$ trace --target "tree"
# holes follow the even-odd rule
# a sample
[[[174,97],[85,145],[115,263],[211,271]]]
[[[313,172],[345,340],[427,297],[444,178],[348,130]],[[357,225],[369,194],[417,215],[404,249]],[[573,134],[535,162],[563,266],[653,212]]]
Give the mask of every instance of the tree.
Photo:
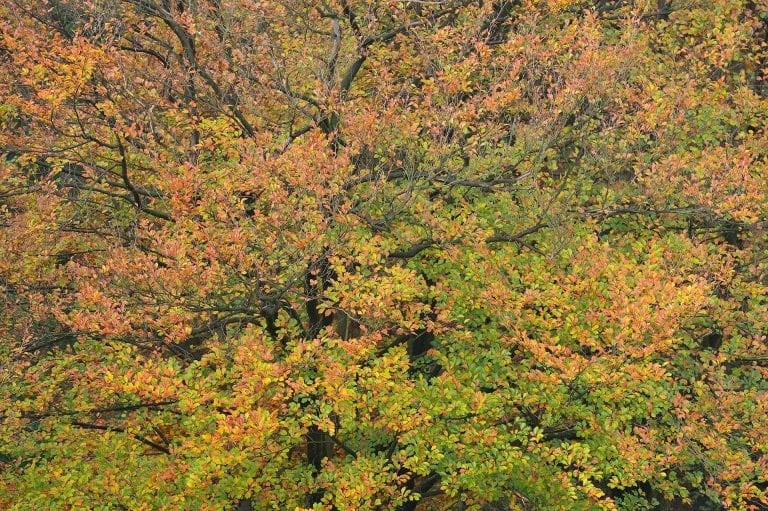
[[[768,7],[746,0],[643,1],[517,0],[482,1],[218,0],[0,1],[0,242],[5,254],[0,264],[0,446],[0,509],[234,509],[419,510],[442,509],[761,509],[768,506],[766,216],[768,212],[766,74]]]

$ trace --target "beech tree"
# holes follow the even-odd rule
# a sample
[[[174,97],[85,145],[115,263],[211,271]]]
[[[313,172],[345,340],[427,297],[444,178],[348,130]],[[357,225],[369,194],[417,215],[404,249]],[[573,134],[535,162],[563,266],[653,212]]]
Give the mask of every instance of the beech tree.
[[[758,0],[495,0],[0,0],[0,498],[0,509],[231,510],[758,510],[768,506],[768,4]]]

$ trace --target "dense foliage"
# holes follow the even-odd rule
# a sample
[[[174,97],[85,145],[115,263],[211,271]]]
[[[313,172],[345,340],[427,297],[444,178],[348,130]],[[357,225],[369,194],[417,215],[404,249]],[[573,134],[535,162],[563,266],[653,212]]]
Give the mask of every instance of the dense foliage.
[[[768,6],[760,0],[0,0],[0,510],[151,510],[665,510],[768,509]]]

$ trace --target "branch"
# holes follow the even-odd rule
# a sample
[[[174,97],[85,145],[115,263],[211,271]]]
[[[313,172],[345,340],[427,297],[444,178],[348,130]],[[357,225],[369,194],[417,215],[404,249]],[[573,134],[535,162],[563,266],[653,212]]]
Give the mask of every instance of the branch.
[[[548,227],[548,223],[540,222],[535,225],[516,234],[512,235],[498,234],[487,239],[486,238],[486,243],[509,242],[518,242],[522,240],[526,235],[532,234],[544,228]]]
[[[485,243],[490,243],[513,242],[522,245],[540,255],[545,256],[547,255],[529,243],[525,242],[523,238],[538,231],[548,227],[548,223],[540,222],[534,226],[512,235],[508,235],[501,233],[490,237],[485,240]],[[410,247],[399,250],[389,253],[388,257],[396,259],[406,259],[414,257],[423,251],[433,246],[448,243],[454,243],[462,238],[457,238],[453,240],[443,241],[439,241],[431,239],[426,239]]]
[[[98,424],[85,423],[76,421],[71,424],[83,429],[97,430],[129,434],[138,441],[157,450],[166,454],[171,454],[170,450],[164,446],[150,440],[140,435],[132,433],[128,433],[125,429],[116,427],[97,425]]]
[[[333,435],[329,435],[330,439],[337,445],[343,449],[346,453],[354,457],[357,457],[358,453],[353,450],[335,436]]]
[[[729,360],[725,362],[725,366],[730,368],[748,365],[764,366],[768,366],[768,356],[763,357],[740,357]]]
[[[231,114],[248,136],[254,136],[254,129],[237,107],[235,103],[227,100],[223,91],[209,73],[197,63],[195,46],[193,37],[187,32],[185,28],[176,21],[171,13],[155,4],[144,0],[132,0],[135,4],[144,8],[151,14],[163,21],[171,30],[176,36],[182,47],[184,56],[192,69],[198,73],[213,91],[220,100],[229,108]]]
[[[360,43],[358,47],[359,57],[350,66],[345,74],[341,84],[341,92],[345,93],[350,89],[351,85],[367,57],[366,49],[373,44],[389,42],[398,35],[411,29],[425,24],[429,22],[433,22],[445,15],[453,12],[465,5],[471,2],[468,0],[462,0],[453,6],[437,12],[426,18],[408,22],[388,31],[375,36],[369,36],[364,38]],[[355,33],[359,33],[359,25],[355,31],[356,21],[354,13],[347,7],[342,6]]]
[[[438,244],[436,241],[429,239],[431,240],[425,240],[416,244],[409,248],[396,251],[390,253],[388,257],[392,258],[396,258],[407,259],[413,257],[417,255],[424,250]]]
[[[143,209],[143,203],[140,195],[134,187],[129,178],[126,152],[121,138],[116,131],[114,133],[116,138],[118,151],[120,156],[121,177],[125,186],[131,193],[135,202],[136,207],[140,210]]]
[[[178,403],[177,399],[166,401],[147,403],[129,404],[110,406],[112,407],[95,408],[87,410],[72,410],[57,412],[49,412],[37,414],[28,414],[22,413],[22,417],[28,419],[37,420],[45,418],[56,417],[91,414],[107,413],[125,411],[131,411],[146,408],[154,408]]]

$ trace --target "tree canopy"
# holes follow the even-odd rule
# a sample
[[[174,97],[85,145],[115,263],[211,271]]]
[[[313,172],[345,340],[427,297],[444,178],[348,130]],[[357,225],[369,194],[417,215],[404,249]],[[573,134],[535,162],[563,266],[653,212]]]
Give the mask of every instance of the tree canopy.
[[[759,510],[768,508],[768,3],[757,0],[0,0],[0,509],[436,511],[491,510]]]

